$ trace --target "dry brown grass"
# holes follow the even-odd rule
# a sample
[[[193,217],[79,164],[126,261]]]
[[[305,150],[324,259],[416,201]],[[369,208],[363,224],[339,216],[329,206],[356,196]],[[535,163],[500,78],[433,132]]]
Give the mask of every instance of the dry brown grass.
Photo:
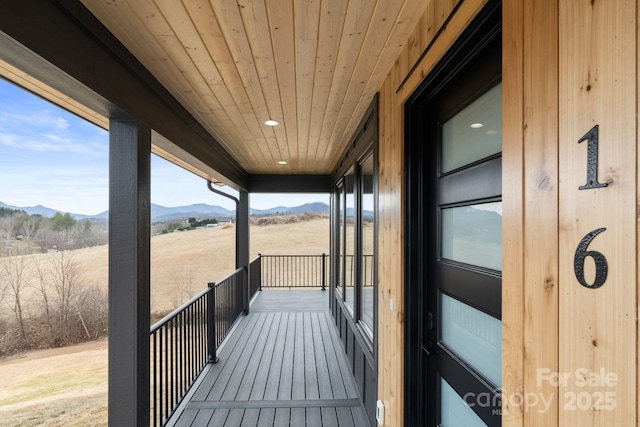
[[[0,361],[0,426],[107,426],[107,340],[101,340],[70,347],[25,353]],[[152,262],[151,267],[152,306],[154,310],[167,310],[184,302],[186,292],[196,293],[205,287],[207,282],[221,279],[234,269],[235,227],[214,227],[190,231],[156,236],[151,239]],[[251,258],[259,254],[314,254],[329,253],[329,221],[326,217],[298,223],[255,226],[251,228]],[[84,281],[88,284],[96,284],[106,288],[108,283],[108,253],[106,245],[74,251],[72,256],[84,269]],[[46,259],[46,255],[32,255],[33,258]]]

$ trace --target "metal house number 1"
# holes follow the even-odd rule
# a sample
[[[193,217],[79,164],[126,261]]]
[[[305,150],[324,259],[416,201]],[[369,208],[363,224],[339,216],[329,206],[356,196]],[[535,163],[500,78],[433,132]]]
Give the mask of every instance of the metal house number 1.
[[[599,228],[588,233],[579,243],[574,256],[574,271],[576,278],[581,285],[590,289],[595,289],[600,287],[605,283],[608,272],[608,264],[604,255],[600,252],[587,249],[592,240],[599,234],[605,231],[607,228]],[[580,143],[587,140],[587,181],[585,185],[577,187],[581,190],[601,188],[607,187],[608,183],[599,183],[597,177],[598,153],[598,125],[596,125],[577,141]],[[596,271],[593,283],[588,283],[584,275],[584,264],[587,257],[591,257],[594,262]]]
[[[585,185],[579,186],[579,190],[593,189],[607,187],[608,183],[599,183],[597,178],[598,158],[598,125],[596,125],[588,131],[583,137],[578,140],[578,144],[586,140],[587,142],[587,181]]]

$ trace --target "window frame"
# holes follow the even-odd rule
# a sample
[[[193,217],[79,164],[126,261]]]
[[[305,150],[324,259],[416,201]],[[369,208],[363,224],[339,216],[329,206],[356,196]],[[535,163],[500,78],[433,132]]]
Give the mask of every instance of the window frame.
[[[374,137],[367,139],[366,146],[359,156],[345,166],[345,170],[338,178],[335,186],[337,241],[338,254],[337,258],[337,280],[335,286],[339,299],[344,307],[344,313],[350,316],[360,334],[364,338],[368,351],[373,355],[377,324],[378,311],[377,306],[378,234],[378,166],[377,149]],[[363,320],[363,236],[363,191],[362,172],[364,164],[369,160],[373,161],[372,182],[373,214],[373,246],[372,263],[373,301],[372,326]],[[353,174],[353,193],[354,197],[353,216],[354,246],[353,254],[346,252],[348,226],[347,228],[347,198],[349,190],[346,186],[348,174]],[[353,256],[354,281],[353,286],[353,306],[347,300],[347,256]]]

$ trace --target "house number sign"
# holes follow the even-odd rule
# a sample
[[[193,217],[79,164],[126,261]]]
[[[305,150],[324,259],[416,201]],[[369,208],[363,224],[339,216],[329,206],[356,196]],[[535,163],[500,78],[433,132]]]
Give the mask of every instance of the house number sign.
[[[592,250],[587,250],[589,245],[594,238],[607,229],[605,228],[599,228],[586,234],[579,243],[574,256],[574,271],[576,278],[581,285],[590,289],[595,289],[600,287],[605,283],[608,272],[608,264],[604,255],[600,252]],[[579,190],[595,189],[607,187],[608,183],[599,183],[597,176],[598,154],[598,125],[596,125],[577,141],[580,143],[587,140],[587,179],[586,184],[578,187]],[[596,271],[593,283],[588,283],[584,275],[584,269],[585,261],[588,257],[592,258],[595,264]]]

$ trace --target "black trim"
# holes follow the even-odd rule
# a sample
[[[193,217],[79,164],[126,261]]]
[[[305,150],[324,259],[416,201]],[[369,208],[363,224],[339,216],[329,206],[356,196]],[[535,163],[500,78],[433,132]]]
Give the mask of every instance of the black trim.
[[[501,173],[501,156],[497,155],[477,162],[453,173],[442,174],[438,173],[437,140],[428,145],[423,136],[436,134],[429,123],[440,123],[454,115],[489,87],[498,82],[491,76],[500,75],[502,64],[488,62],[490,66],[480,69],[468,66],[472,61],[488,51],[501,53],[501,0],[490,0],[423,82],[408,99],[405,110],[405,174],[404,178],[405,198],[404,214],[405,258],[404,263],[405,279],[405,344],[404,363],[405,391],[404,426],[427,425],[426,412],[431,420],[439,419],[440,409],[427,394],[432,391],[421,388],[421,383],[429,377],[430,384],[439,384],[439,372],[426,368],[426,351],[444,360],[444,369],[457,378],[459,365],[452,371],[447,358],[450,354],[434,339],[438,352],[422,347],[423,336],[434,333],[432,329],[427,330],[422,318],[425,290],[416,284],[427,282],[427,273],[435,280],[435,271],[427,271],[425,263],[428,253],[437,253],[438,229],[424,220],[428,216],[437,218],[436,198],[438,205],[456,204],[463,200],[500,198],[502,185],[492,187],[478,186],[475,180],[479,177],[490,179]],[[442,275],[464,275],[464,281],[470,276],[484,275],[481,289],[487,294],[469,297],[467,290],[446,289],[453,294],[461,294],[475,306],[481,305],[484,311],[500,318],[501,310],[500,273],[440,260],[436,269]],[[487,391],[492,387],[471,370],[465,370],[464,379],[468,385],[471,378],[476,378],[479,391]],[[500,425],[500,418],[490,407],[488,412],[481,410],[476,412],[491,425]],[[460,97],[444,96],[442,91],[456,78],[455,86],[460,88]],[[439,185],[452,188],[456,186],[454,191],[440,191]],[[476,81],[475,87],[467,86],[466,80]],[[430,109],[437,97],[438,110]],[[483,87],[476,87],[479,81],[487,82]],[[429,298],[429,305],[435,303],[434,298]],[[460,269],[454,273],[453,265]],[[431,327],[438,331],[437,323]],[[431,402],[425,412],[426,402]],[[436,186],[437,179],[443,182]]]
[[[275,175],[253,174],[249,176],[249,193],[331,193],[333,190],[333,175]]]
[[[346,214],[344,194],[341,190],[344,186],[346,173],[353,172],[354,192],[354,223],[362,224],[361,201],[361,179],[360,172],[362,164],[372,156],[374,161],[373,185],[375,221],[374,226],[375,257],[373,262],[377,265],[378,185],[378,111],[377,94],[360,124],[356,133],[350,141],[335,169],[333,179],[331,232],[334,237],[331,274],[333,281],[330,287],[333,293],[330,305],[353,373],[366,410],[370,425],[375,427],[375,405],[377,398],[377,365],[378,361],[377,342],[377,292],[374,291],[374,324],[373,337],[366,331],[367,327],[360,322],[361,308],[361,274],[360,267],[356,267],[354,281],[354,307],[348,308],[344,300],[344,278],[340,278],[340,248],[344,240],[344,235],[340,236],[339,216],[340,206],[344,207],[342,214]],[[355,230],[354,262],[356,266],[361,265],[361,241],[362,232],[356,225]],[[374,269],[374,283],[377,283],[377,269]],[[345,226],[342,232],[346,232]]]

